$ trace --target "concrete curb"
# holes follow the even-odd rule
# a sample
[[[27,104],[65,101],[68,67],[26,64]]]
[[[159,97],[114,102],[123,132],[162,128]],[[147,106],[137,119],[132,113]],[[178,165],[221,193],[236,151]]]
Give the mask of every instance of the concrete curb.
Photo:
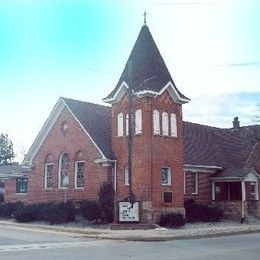
[[[85,229],[66,227],[61,227],[45,225],[30,224],[7,222],[9,221],[0,221],[0,227],[6,227],[14,229],[28,230],[33,231],[62,233],[67,235],[80,236],[87,238],[110,240],[138,241],[149,242],[169,241],[174,240],[197,239],[236,235],[245,234],[260,233],[260,225],[257,226],[257,228],[250,229],[250,226],[247,226],[247,229],[241,230],[237,230],[230,228],[231,230],[227,231],[223,230],[207,230],[208,234],[171,234],[155,235],[149,236],[148,232],[144,230],[142,235],[126,234],[119,233],[116,231],[111,230],[91,229],[87,230]],[[143,231],[138,230],[139,233]],[[154,230],[150,232],[157,232]]]

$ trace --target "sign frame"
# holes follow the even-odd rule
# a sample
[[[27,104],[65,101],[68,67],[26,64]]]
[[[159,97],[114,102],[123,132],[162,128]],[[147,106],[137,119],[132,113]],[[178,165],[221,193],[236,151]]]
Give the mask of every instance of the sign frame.
[[[133,212],[132,214],[136,214],[136,220],[122,220],[121,214],[123,213],[122,210],[123,210],[122,206],[123,207],[122,203],[127,204],[131,204],[131,202],[122,200],[123,201],[118,201],[118,219],[119,223],[132,224],[136,223],[140,223],[140,202],[138,201],[136,201],[132,204],[134,204],[138,203],[137,204],[136,208],[137,212]],[[126,207],[125,205],[124,207]],[[133,217],[135,217],[134,215]],[[121,203],[121,206],[120,205]]]

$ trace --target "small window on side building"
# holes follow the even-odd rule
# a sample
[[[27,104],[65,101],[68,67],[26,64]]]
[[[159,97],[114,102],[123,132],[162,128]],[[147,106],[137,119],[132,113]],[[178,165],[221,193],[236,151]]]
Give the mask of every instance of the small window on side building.
[[[124,183],[127,187],[129,184],[129,174],[128,167],[125,167],[124,170]]]
[[[28,179],[26,178],[17,178],[16,181],[16,193],[27,193],[27,187]]]

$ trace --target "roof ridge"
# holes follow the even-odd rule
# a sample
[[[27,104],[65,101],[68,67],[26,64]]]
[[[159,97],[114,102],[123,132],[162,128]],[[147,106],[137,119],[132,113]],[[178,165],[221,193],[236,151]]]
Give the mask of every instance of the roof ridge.
[[[111,108],[111,106],[107,105],[99,104],[91,102],[80,100],[71,98],[61,97],[60,98],[65,101],[66,104],[66,100],[74,101],[75,102],[79,102],[91,105],[96,106],[107,108]]]

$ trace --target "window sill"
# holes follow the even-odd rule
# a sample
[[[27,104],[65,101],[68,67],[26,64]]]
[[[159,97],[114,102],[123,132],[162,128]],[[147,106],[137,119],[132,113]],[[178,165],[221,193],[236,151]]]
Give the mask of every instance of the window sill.
[[[166,187],[172,187],[172,184],[161,184],[161,186]]]
[[[75,190],[84,190],[84,187],[75,187]]]
[[[191,193],[191,195],[198,195],[198,191],[197,193]]]
[[[153,136],[164,137],[165,138],[176,139],[179,137],[177,136],[166,135],[160,134],[153,134]]]
[[[29,193],[15,193],[15,195],[20,195],[25,196]]]

